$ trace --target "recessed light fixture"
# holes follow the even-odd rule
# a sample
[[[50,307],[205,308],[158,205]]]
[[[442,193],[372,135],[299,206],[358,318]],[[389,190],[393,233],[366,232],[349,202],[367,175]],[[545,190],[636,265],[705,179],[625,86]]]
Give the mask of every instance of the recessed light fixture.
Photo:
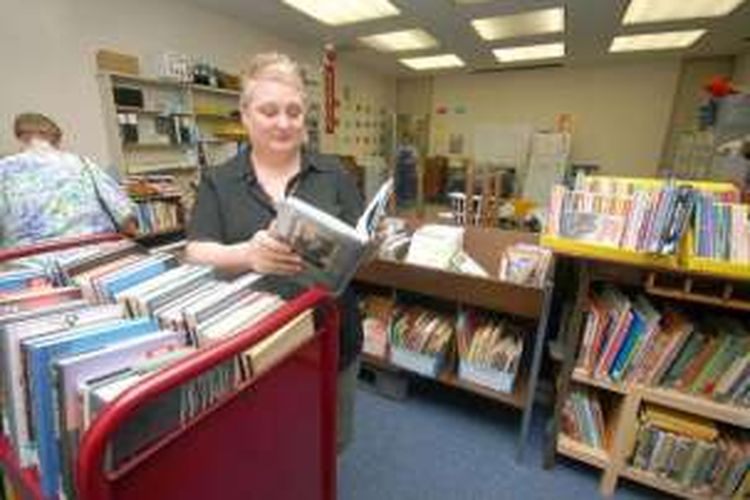
[[[688,47],[694,44],[699,38],[705,34],[706,30],[685,30],[681,31],[677,31],[631,35],[616,36],[613,40],[609,50],[611,52],[647,51],[654,50],[664,50],[684,48]]]
[[[417,70],[440,69],[458,67],[464,66],[464,62],[457,56],[453,54],[443,54],[441,55],[399,59],[399,61],[407,67]]]
[[[509,47],[494,49],[493,52],[498,61],[503,63],[520,61],[559,58],[565,56],[565,44],[561,42],[557,43],[541,44],[523,46]]]
[[[409,50],[418,50],[436,47],[438,45],[437,40],[428,33],[420,29],[407,30],[384,33],[362,37],[360,37],[360,41],[377,50],[385,52],[391,52]]]
[[[471,20],[471,24],[482,39],[489,40],[497,40],[517,37],[564,32],[565,14],[564,8],[558,7],[495,17]]]
[[[400,13],[399,9],[387,0],[281,0],[286,4],[310,16],[323,23],[336,26],[393,16]]]
[[[691,19],[720,17],[728,14],[746,0],[631,0],[623,19],[623,25],[673,21]]]

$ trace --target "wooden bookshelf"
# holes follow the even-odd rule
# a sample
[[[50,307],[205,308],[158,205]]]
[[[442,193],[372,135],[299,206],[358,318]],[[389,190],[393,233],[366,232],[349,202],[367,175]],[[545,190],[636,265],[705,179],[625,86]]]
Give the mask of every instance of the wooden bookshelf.
[[[174,111],[154,109],[146,109],[134,106],[117,106],[115,110],[119,113],[132,113],[145,115],[166,116],[192,116],[192,113],[188,111]]]
[[[609,455],[606,450],[592,447],[586,444],[572,438],[562,433],[558,438],[557,445],[557,452],[567,457],[583,462],[600,469],[607,469],[610,465],[610,460]]]
[[[357,281],[364,283],[418,293],[471,306],[479,307],[527,318],[537,319],[542,309],[543,290],[502,282],[498,280],[467,275],[400,262],[376,259],[359,269],[355,277]]]
[[[589,376],[584,370],[576,369],[573,373],[572,377],[574,381],[586,385],[591,386],[624,395],[628,392],[628,388],[622,384],[618,384],[605,380],[597,379]]]
[[[191,172],[197,170],[197,165],[193,164],[187,164],[177,163],[173,164],[154,164],[132,165],[127,165],[127,173],[133,175],[174,171],[189,171]]]
[[[103,72],[98,75],[105,78],[109,78],[115,81],[133,84],[151,86],[155,86],[175,88],[186,88],[189,84],[172,79],[166,79],[150,77],[113,72]]]
[[[669,389],[654,387],[642,387],[641,390],[644,401],[651,403],[668,407],[677,410],[745,429],[750,429],[750,409],[721,403],[710,399],[694,396]]]
[[[144,143],[138,142],[140,143],[127,143],[123,144],[123,149],[126,150],[149,149],[176,149],[189,148],[193,147],[193,143],[168,143],[148,142]]]
[[[701,301],[690,294],[673,293],[667,294],[652,291],[654,274],[664,275],[666,282],[678,283],[673,288],[678,291],[682,286],[690,292],[690,280],[726,289],[727,280],[742,282],[743,276],[707,273],[703,270],[687,269],[683,266],[672,267],[668,264],[646,260],[629,262],[616,252],[609,258],[606,252],[591,254],[578,246],[579,252],[567,247],[555,247],[555,255],[571,267],[575,282],[575,293],[566,295],[568,315],[561,323],[558,339],[564,353],[557,385],[558,390],[552,427],[552,439],[547,448],[545,463],[551,467],[556,453],[588,463],[592,463],[592,458],[573,446],[568,438],[562,434],[560,420],[563,405],[572,384],[580,384],[608,392],[622,400],[617,417],[608,423],[608,432],[613,438],[609,454],[609,464],[602,467],[600,490],[603,495],[612,496],[621,477],[681,498],[693,499],[709,497],[686,488],[664,477],[632,467],[629,463],[635,444],[640,424],[638,416],[643,405],[649,404],[708,419],[726,426],[750,430],[750,409],[723,403],[704,397],[667,388],[613,382],[608,379],[594,377],[576,367],[579,347],[584,326],[586,304],[592,281],[604,281],[639,288],[643,291],[699,307],[703,304],[735,310],[743,310],[733,304]]]
[[[441,373],[436,380],[444,385],[467,391],[522,411],[518,453],[518,459],[521,460],[528,435],[533,405],[543,353],[552,291],[552,278],[541,288],[528,287],[500,281],[496,279],[480,277],[396,261],[376,259],[360,268],[355,277],[355,285],[378,288],[395,296],[399,292],[408,292],[454,304],[458,307],[474,307],[511,316],[528,326],[524,340],[524,351],[530,350],[530,363],[522,365],[515,379],[513,393],[501,392],[458,378],[455,363],[448,362],[450,369]],[[486,270],[490,276],[497,276],[502,254],[508,245],[516,243],[538,243],[538,235],[497,229],[466,226],[464,234],[464,250]],[[388,361],[370,359],[372,368],[393,368]],[[364,361],[369,362],[366,355]]]
[[[527,392],[527,384],[523,375],[519,373],[516,378],[513,392],[507,393],[496,391],[492,389],[460,378],[454,373],[449,370],[443,370],[437,377],[428,379],[436,381],[444,385],[462,390],[520,409],[524,408]],[[406,368],[392,364],[388,359],[363,352],[361,358],[363,362],[374,368],[382,370],[409,372]]]
[[[235,122],[239,123],[241,118],[223,114],[215,113],[195,113],[196,118],[212,120],[219,120]]]
[[[239,97],[241,93],[239,90],[227,89],[197,84],[190,84],[191,89],[195,91],[231,97]]]
[[[440,382],[448,386],[464,390],[481,396],[519,409],[523,409],[527,393],[525,378],[521,372],[516,377],[513,392],[508,393],[496,391],[490,388],[459,378],[455,373],[449,372],[444,372],[437,378]]]

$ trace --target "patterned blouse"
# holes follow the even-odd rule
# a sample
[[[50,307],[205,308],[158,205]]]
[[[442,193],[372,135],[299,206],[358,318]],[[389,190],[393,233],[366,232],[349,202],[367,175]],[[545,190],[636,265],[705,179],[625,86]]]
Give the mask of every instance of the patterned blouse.
[[[113,217],[119,226],[136,213],[133,204],[115,181],[93,163],[73,154],[57,150],[48,145],[37,145],[21,153],[0,159],[0,248],[5,248],[31,244],[45,239],[115,231]]]

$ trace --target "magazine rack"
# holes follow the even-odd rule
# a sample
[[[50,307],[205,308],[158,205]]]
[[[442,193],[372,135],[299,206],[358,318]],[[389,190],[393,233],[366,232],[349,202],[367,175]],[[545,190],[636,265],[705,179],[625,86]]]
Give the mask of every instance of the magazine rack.
[[[151,376],[122,394],[99,414],[83,437],[76,470],[79,499],[196,498],[247,499],[336,499],[335,419],[338,313],[332,297],[321,288],[313,288],[288,303],[284,307],[233,337],[204,349]],[[104,470],[107,445],[117,429],[146,404],[168,391],[239,355],[280,328],[303,312],[315,308],[316,332],[313,338],[262,375],[244,382],[197,417],[153,443],[135,457],[113,471]],[[43,499],[35,469],[22,469],[7,439],[0,437],[0,465],[20,498]],[[0,253],[0,261],[91,243],[116,239],[116,234],[92,238],[58,241],[32,248],[14,249]]]

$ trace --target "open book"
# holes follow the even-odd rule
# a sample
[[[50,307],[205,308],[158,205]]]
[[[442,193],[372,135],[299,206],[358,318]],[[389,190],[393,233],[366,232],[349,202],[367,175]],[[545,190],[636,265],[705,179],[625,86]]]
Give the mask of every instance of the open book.
[[[289,244],[303,259],[305,266],[305,271],[301,277],[305,284],[320,283],[325,285],[337,295],[343,291],[360,264],[371,252],[375,234],[378,225],[385,212],[387,203],[393,190],[393,179],[388,179],[379,189],[354,227],[323,211],[307,202],[292,196],[286,198],[277,204],[277,215],[275,231],[281,239]]]

